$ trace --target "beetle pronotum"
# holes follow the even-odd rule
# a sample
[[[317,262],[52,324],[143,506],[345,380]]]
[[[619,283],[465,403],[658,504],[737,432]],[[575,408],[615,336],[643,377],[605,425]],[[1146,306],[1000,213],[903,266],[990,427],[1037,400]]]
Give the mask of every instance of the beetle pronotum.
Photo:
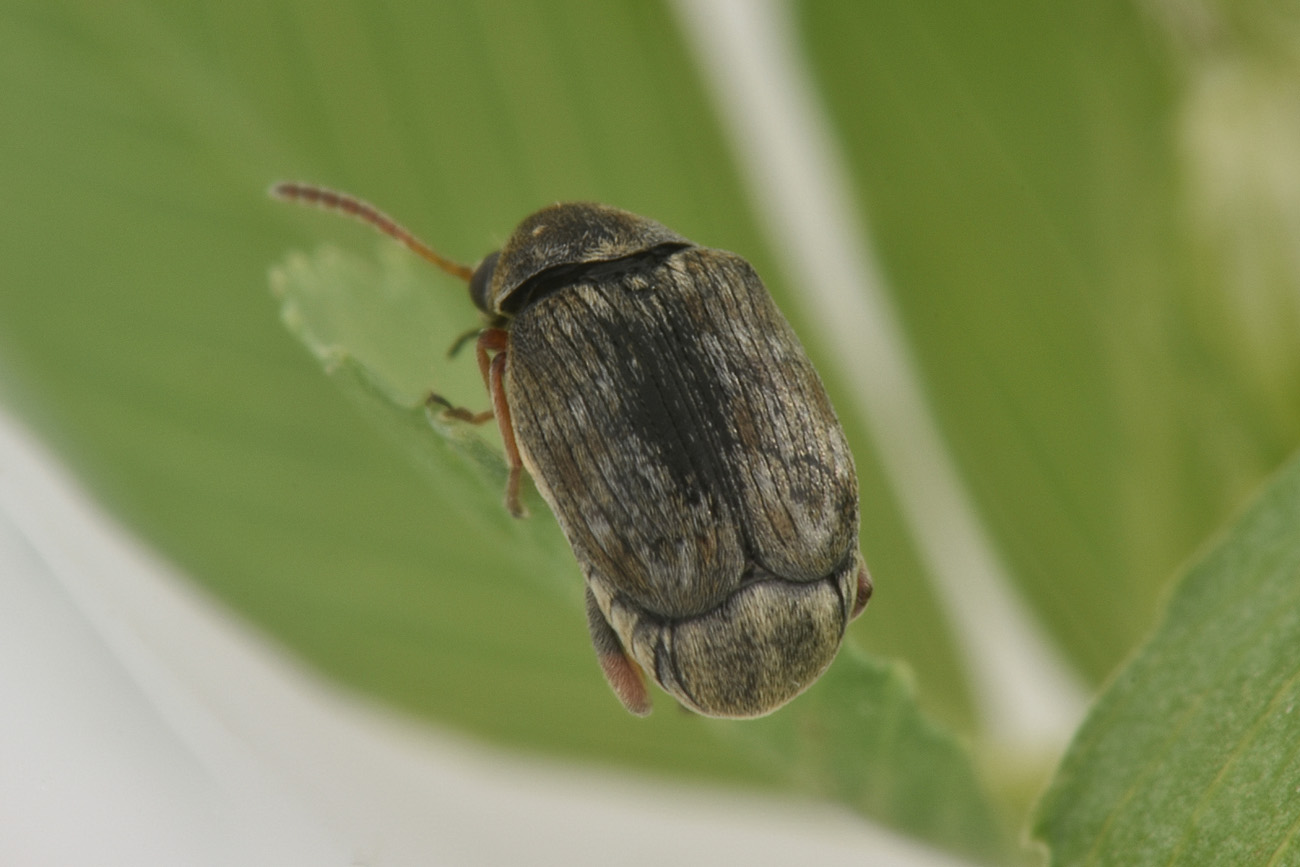
[[[496,417],[509,470],[505,506],[520,516],[519,481],[524,467],[554,512],[585,576],[588,626],[605,677],[628,711],[644,716],[651,708],[643,671],[685,706],[708,716],[744,718],[771,713],[810,686],[833,660],[848,622],[866,606],[873,587],[858,546],[859,502],[853,458],[823,386],[797,339],[749,264],[732,253],[700,247],[656,222],[611,207],[587,203],[555,204],[526,217],[503,246],[473,268],[445,259],[379,210],[350,196],[310,185],[281,182],[272,195],[336,210],[364,220],[468,285],[472,301],[487,319],[476,340],[476,355],[492,409],[478,414],[447,404],[449,414],[473,423]]]

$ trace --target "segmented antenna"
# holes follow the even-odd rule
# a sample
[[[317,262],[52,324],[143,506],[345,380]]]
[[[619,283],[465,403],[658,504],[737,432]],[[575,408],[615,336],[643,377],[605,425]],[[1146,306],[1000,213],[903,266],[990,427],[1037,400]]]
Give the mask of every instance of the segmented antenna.
[[[272,186],[269,193],[273,198],[311,205],[342,213],[367,223],[398,241],[417,254],[447,273],[468,282],[474,273],[473,268],[450,260],[440,255],[391,218],[370,204],[347,194],[317,186],[293,182],[279,182]]]

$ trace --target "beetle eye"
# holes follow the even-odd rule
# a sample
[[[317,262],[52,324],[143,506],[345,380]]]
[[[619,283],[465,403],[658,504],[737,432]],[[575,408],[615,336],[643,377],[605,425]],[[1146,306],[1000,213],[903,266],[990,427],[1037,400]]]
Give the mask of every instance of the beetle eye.
[[[485,313],[492,313],[489,303],[488,295],[496,265],[501,251],[496,251],[486,256],[476,268],[469,282],[469,291],[471,299],[475,306]]]

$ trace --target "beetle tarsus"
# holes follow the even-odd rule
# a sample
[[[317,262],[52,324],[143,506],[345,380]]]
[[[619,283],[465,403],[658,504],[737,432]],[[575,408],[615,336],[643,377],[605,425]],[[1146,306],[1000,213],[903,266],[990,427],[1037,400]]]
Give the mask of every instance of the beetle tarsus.
[[[506,492],[504,501],[507,511],[515,518],[528,518],[528,511],[520,499],[520,487],[522,466],[511,466],[508,470]]]
[[[479,325],[458,335],[448,350],[447,355],[448,359],[455,358],[467,343],[478,338],[481,333],[484,329]]]
[[[441,407],[443,416],[476,425],[482,424],[494,417],[493,410],[488,410],[476,413],[466,408],[455,405],[439,394],[431,392],[425,399],[425,405],[431,408],[435,406]]]

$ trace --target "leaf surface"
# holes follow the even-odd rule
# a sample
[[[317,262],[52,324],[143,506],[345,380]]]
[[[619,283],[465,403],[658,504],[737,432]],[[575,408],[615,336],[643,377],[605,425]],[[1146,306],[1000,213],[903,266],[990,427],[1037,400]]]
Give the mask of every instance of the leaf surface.
[[[1173,593],[1159,629],[1102,695],[1078,734],[1039,809],[1036,834],[1051,846],[1053,864],[1214,865],[1291,865],[1300,863],[1300,531],[1300,461],[1293,460],[1188,572]]]

